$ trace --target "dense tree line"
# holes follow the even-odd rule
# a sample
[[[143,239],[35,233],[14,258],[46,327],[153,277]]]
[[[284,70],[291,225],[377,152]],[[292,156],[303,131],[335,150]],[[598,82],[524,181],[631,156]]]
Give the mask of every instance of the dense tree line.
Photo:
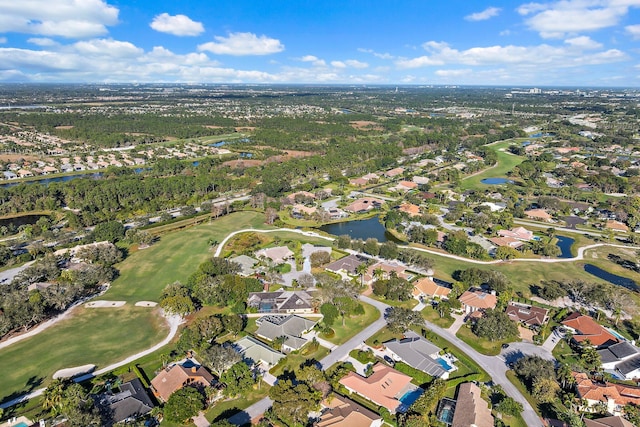
[[[69,261],[65,258],[48,255],[20,272],[11,283],[3,285],[4,291],[0,298],[0,337],[19,329],[27,329],[66,309],[78,299],[97,293],[101,285],[114,279],[117,275],[117,270],[112,266],[123,258],[120,251],[112,245],[97,248],[87,248],[79,250],[75,257],[84,257],[90,263],[82,263],[74,265],[71,269],[66,268]],[[29,290],[29,285],[42,284]]]

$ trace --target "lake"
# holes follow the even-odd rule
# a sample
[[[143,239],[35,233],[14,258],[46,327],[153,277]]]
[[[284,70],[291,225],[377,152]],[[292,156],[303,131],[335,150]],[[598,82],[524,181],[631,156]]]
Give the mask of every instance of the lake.
[[[403,244],[385,229],[384,225],[379,220],[377,216],[364,220],[357,220],[323,225],[318,229],[335,236],[348,235],[353,239],[360,239],[365,240],[369,238],[375,238],[380,242],[392,241],[399,244]]]
[[[561,255],[560,253],[559,258],[573,258],[571,251],[571,247],[575,241],[572,238],[563,236],[556,236],[557,240],[558,240],[556,244],[561,250]]]
[[[0,184],[0,187],[7,188],[13,187],[22,184],[42,184],[46,185],[53,182],[65,182],[70,181],[76,179],[86,179],[84,178],[93,179],[98,179],[103,176],[103,172],[97,172],[93,173],[90,173],[73,175],[69,175],[46,178],[35,180],[26,181],[18,182],[11,182]]]
[[[511,184],[513,181],[506,178],[486,178],[482,180],[481,181],[482,184],[491,185]]]
[[[30,224],[32,225],[36,223],[41,217],[45,217],[48,215],[40,215],[29,214],[25,215],[22,215],[9,218],[0,218],[0,226],[8,226],[12,224],[17,227],[24,225]]]
[[[634,291],[640,291],[640,288],[637,283],[633,280],[628,278],[616,275],[608,272],[592,264],[586,264],[582,267],[586,272],[615,285],[621,286]]]

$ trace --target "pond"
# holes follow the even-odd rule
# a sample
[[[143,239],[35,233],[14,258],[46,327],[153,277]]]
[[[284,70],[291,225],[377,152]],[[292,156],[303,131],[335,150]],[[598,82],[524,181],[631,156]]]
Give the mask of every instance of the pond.
[[[556,136],[552,133],[547,133],[537,132],[539,133],[530,134],[529,137],[534,138],[549,137]]]
[[[45,217],[49,215],[42,215],[26,214],[28,215],[23,215],[6,218],[0,218],[0,226],[8,226],[12,224],[16,227],[29,224],[32,225],[36,223],[41,217]]]
[[[19,182],[13,182],[1,184],[0,187],[7,188],[13,187],[22,184],[42,184],[47,185],[54,182],[67,182],[76,179],[87,179],[85,178],[94,179],[98,179],[103,176],[103,172],[97,172],[91,173],[72,175],[68,175],[41,179]]]
[[[574,239],[564,236],[556,236],[557,240],[556,244],[561,250],[561,254],[557,257],[562,258],[574,258],[571,251],[571,247],[574,243]]]
[[[353,239],[360,239],[365,240],[369,238],[375,238],[381,243],[388,241],[392,241],[399,244],[403,244],[385,229],[384,225],[379,220],[377,216],[364,220],[357,220],[323,225],[318,229],[335,236],[348,235]]]
[[[482,180],[481,181],[482,184],[493,185],[509,184],[513,183],[513,181],[506,178],[486,178]]]
[[[624,277],[613,274],[606,271],[592,264],[585,264],[583,267],[586,272],[615,285],[621,286],[634,291],[640,291],[640,287],[638,285],[634,280]]]

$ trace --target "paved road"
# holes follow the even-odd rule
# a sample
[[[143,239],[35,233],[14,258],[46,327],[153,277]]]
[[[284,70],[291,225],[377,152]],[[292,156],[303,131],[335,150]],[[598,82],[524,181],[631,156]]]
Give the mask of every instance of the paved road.
[[[459,348],[468,356],[486,370],[495,384],[500,384],[507,394],[522,404],[524,408],[522,416],[528,427],[542,427],[542,422],[531,406],[513,384],[506,377],[507,366],[502,358],[482,355],[447,330],[425,321],[426,326],[438,335],[444,338]],[[324,369],[341,360],[345,359],[350,351],[374,334],[386,324],[383,314],[389,306],[376,300],[360,295],[361,300],[376,307],[380,312],[380,316],[377,320],[354,337],[324,358],[320,362]],[[228,419],[233,425],[242,425],[264,413],[273,403],[268,397]]]
[[[328,355],[319,362],[324,370],[337,362],[347,358],[350,351],[357,347],[385,326],[386,322],[383,314],[388,306],[378,301],[362,296],[359,298],[369,304],[373,305],[379,310],[380,314],[378,319],[345,343],[335,349]],[[241,412],[234,415],[227,420],[235,425],[242,425],[248,423],[253,419],[259,416],[272,406],[273,401],[267,397],[252,405]]]

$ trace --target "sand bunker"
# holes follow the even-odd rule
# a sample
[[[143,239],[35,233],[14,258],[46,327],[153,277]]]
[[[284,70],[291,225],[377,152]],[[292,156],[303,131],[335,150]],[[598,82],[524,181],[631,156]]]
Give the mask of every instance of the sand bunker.
[[[85,304],[85,307],[90,308],[108,308],[121,307],[125,305],[127,301],[117,301],[99,300],[95,300],[97,301],[92,301]]]
[[[88,364],[82,366],[71,368],[62,369],[57,371],[53,374],[53,379],[64,378],[70,378],[89,373],[93,371],[96,366],[92,364]]]
[[[153,307],[157,306],[158,303],[157,302],[149,301],[139,301],[135,303],[135,306],[144,307]]]

